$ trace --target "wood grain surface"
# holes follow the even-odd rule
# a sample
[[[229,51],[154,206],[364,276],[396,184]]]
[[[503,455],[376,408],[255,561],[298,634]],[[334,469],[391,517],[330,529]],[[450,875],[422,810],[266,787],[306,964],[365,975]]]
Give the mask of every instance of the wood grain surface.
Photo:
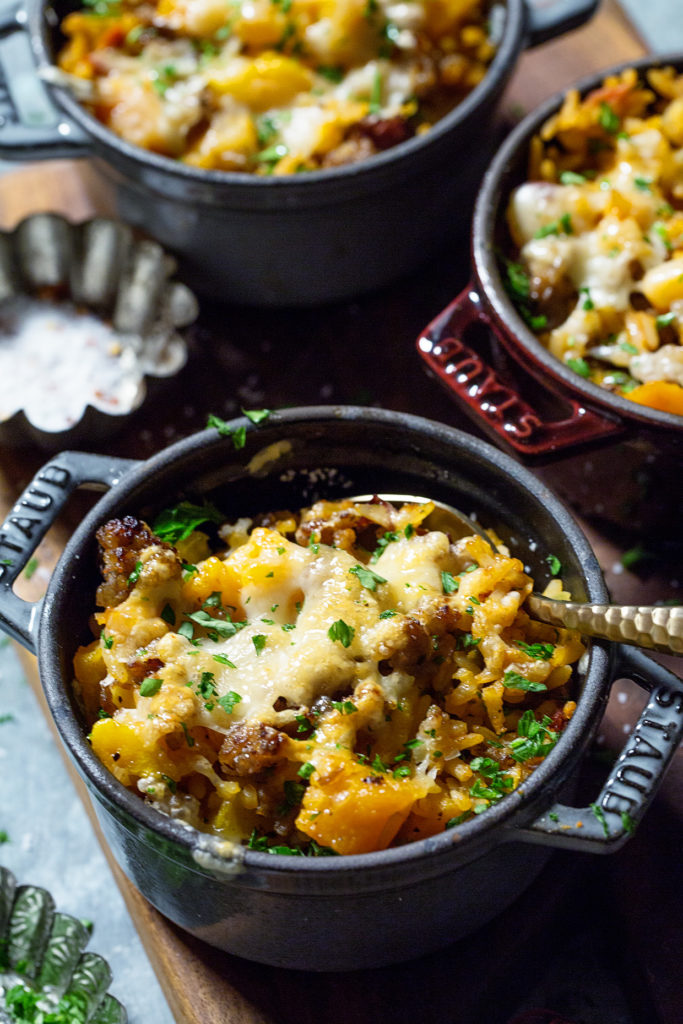
[[[508,1020],[550,949],[582,919],[604,928],[605,898],[623,925],[615,958],[616,970],[630,979],[634,1003],[667,1024],[674,1024],[681,1005],[681,985],[664,984],[654,948],[642,939],[642,910],[625,912],[613,882],[605,884],[604,869],[579,857],[559,857],[534,887],[533,909],[513,907],[479,935],[412,966],[336,975],[311,975],[262,967],[216,951],[190,938],[160,917],[113,866],[117,880],[179,1024],[406,1024],[421,1021],[433,1024],[501,1024]],[[426,292],[422,281],[400,293],[390,289],[377,298],[338,309],[331,327],[329,311],[298,314],[295,320],[257,311],[214,311],[198,336],[204,350],[189,368],[175,420],[144,410],[113,448],[119,454],[143,457],[205,420],[207,409],[222,414],[231,407],[224,394],[239,384],[235,401],[276,406],[301,399],[295,381],[303,376],[308,401],[353,400],[368,376],[356,337],[363,322],[363,335],[414,339],[427,321],[457,289],[450,277]],[[504,101],[508,108],[530,108],[577,77],[644,52],[643,45],[615,3],[608,0],[589,26],[524,55]],[[10,229],[27,214],[41,210],[60,211],[75,221],[110,211],[95,175],[86,162],[59,161],[26,166],[0,180],[0,226]],[[377,391],[385,406],[417,412],[460,425],[448,399],[431,384],[414,384],[413,348],[404,358],[398,345],[390,371]],[[621,570],[622,540],[585,523],[615,599],[645,601],[672,595],[670,566],[641,577]],[[0,451],[0,512],[5,513],[45,456],[28,448],[20,452]],[[51,531],[38,552],[40,571],[23,589],[24,596],[35,597],[58,556],[70,527],[68,518]],[[656,869],[657,850],[633,841],[635,852],[616,860],[616,877],[626,886],[640,863]],[[633,694],[626,684],[618,691],[627,697],[611,704],[606,727],[616,743],[634,710]],[[678,770],[662,792],[658,814],[679,813]],[[288,375],[284,384],[274,348],[277,335],[287,338]],[[622,958],[636,956],[646,965],[647,978],[636,984],[637,971],[622,970]],[[317,330],[324,343],[314,361],[301,338]],[[34,658],[21,652],[27,675],[42,700]],[[603,895],[597,908],[583,894],[594,894],[597,887]],[[93,815],[83,785],[72,770],[75,784]],[[675,970],[673,951],[662,958],[666,970]],[[261,339],[261,349],[246,346],[251,337]],[[293,941],[304,940],[293,921]],[[223,335],[214,328],[218,321],[227,324]],[[667,918],[659,928],[673,927]]]

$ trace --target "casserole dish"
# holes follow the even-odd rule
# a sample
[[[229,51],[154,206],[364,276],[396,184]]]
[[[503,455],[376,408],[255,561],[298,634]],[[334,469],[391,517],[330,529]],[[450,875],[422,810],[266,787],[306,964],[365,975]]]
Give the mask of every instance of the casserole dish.
[[[529,780],[484,814],[430,838],[376,853],[316,858],[279,856],[238,846],[198,832],[144,804],[113,778],[90,750],[72,693],[72,660],[76,647],[88,637],[87,622],[96,581],[95,529],[111,516],[131,512],[148,516],[181,496],[196,500],[208,495],[230,516],[332,496],[379,490],[432,495],[474,513],[525,559],[538,580],[544,580],[544,554],[550,549],[565,566],[565,581],[577,599],[605,600],[605,588],[595,557],[567,510],[531,475],[486,443],[426,420],[385,411],[345,407],[312,407],[275,413],[257,426],[243,418],[227,426],[244,433],[245,447],[236,450],[231,439],[208,429],[141,463],[80,453],[62,453],[45,466],[19,500],[2,528],[1,627],[38,654],[42,682],[55,723],[91,793],[106,836],[119,863],[143,894],[166,916],[201,939],[243,957],[283,967],[316,970],[343,970],[399,962],[443,946],[490,920],[528,886],[555,846],[604,852],[618,848],[642,816],[683,730],[683,686],[676,677],[639,653],[593,642],[578,678],[578,707],[559,742]],[[654,689],[635,732],[591,808],[573,809],[557,801],[570,798],[572,777],[604,709],[611,679],[622,673]],[[12,591],[12,582],[70,493],[82,485],[108,490],[75,531],[57,567],[40,607],[21,602]],[[305,928],[305,942],[292,942],[292,924]],[[359,928],[358,921],[372,921],[372,928]]]
[[[524,0],[508,0],[502,37],[495,57],[482,82],[460,105],[425,133],[361,163],[309,174],[262,178],[185,166],[122,141],[86,112],[73,96],[26,73],[34,58],[44,71],[64,41],[53,26],[69,8],[68,4],[51,6],[31,0],[25,9],[4,2],[0,24],[11,34],[0,43],[0,56],[13,103],[0,132],[0,151],[16,159],[92,155],[100,174],[115,191],[120,218],[145,230],[181,257],[184,278],[203,292],[228,301],[268,305],[306,305],[337,299],[376,288],[411,270],[439,248],[473,193],[494,141],[490,119],[522,48],[580,23],[592,13],[596,0],[563,0],[542,13],[532,12]]]
[[[550,485],[583,513],[600,517],[630,530],[669,529],[676,516],[675,496],[667,482],[677,473],[683,451],[683,417],[640,405],[586,380],[552,355],[525,323],[505,287],[499,254],[510,248],[505,213],[512,190],[526,180],[529,143],[542,126],[562,105],[565,89],[528,116],[510,134],[489,166],[475,203],[472,228],[472,280],[459,296],[423,330],[416,345],[427,368],[484,433],[528,463],[540,464]],[[639,70],[670,65],[680,71],[683,67],[683,57],[662,55],[630,62],[581,80],[576,87],[582,96],[599,86],[605,76],[631,66]],[[600,482],[611,477],[615,457],[622,467],[622,488],[607,495]],[[591,460],[583,458],[586,449],[591,448]]]

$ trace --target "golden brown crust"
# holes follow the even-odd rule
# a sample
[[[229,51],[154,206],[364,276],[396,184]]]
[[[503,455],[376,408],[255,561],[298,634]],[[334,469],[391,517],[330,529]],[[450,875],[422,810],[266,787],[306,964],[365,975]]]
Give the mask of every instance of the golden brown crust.
[[[139,554],[146,548],[152,545],[168,547],[155,536],[144,522],[132,516],[126,516],[121,519],[112,519],[99,528],[96,535],[100,550],[100,559],[103,581],[97,592],[97,603],[103,607],[116,606],[128,597],[131,587],[130,577],[134,574]]]
[[[222,765],[239,776],[252,775],[283,760],[283,746],[286,742],[286,736],[278,730],[259,722],[241,722],[232,727],[226,736],[219,751],[219,759]]]

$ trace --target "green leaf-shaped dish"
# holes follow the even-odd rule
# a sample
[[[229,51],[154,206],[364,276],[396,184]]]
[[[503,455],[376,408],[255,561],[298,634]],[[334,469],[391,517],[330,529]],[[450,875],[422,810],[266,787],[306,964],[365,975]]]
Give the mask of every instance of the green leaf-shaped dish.
[[[29,1024],[127,1024],[126,1010],[107,990],[112,978],[111,971],[106,961],[96,954],[84,951],[90,934],[85,924],[75,918],[56,911],[52,897],[46,890],[30,885],[18,886],[12,873],[0,866],[0,1024],[13,1024],[20,1021]]]

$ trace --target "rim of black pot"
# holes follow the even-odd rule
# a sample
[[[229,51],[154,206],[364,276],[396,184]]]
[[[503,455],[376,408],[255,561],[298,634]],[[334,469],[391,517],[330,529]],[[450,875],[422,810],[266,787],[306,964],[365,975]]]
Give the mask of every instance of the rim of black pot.
[[[576,89],[582,95],[599,86],[605,77],[633,67],[640,72],[648,68],[672,65],[683,72],[683,52],[652,55],[624,62],[586,76],[556,93],[524,118],[507,137],[489,166],[475,203],[472,233],[472,254],[475,273],[485,300],[493,312],[500,328],[513,346],[526,352],[541,368],[541,381],[548,387],[547,376],[566,395],[567,391],[578,393],[592,406],[615,413],[620,418],[648,427],[665,428],[683,432],[683,416],[647,407],[610,392],[578,375],[548,351],[525,323],[504,287],[498,259],[497,232],[504,220],[504,208],[512,188],[527,179],[525,172],[529,141],[545,121],[559,109],[569,89]]]
[[[156,471],[210,448],[223,449],[233,441],[210,430],[187,437],[138,465],[87,514],[68,542],[51,579],[43,605],[37,648],[43,686],[53,719],[81,774],[102,800],[133,823],[192,854],[198,850],[211,853],[211,843],[221,840],[165,815],[118,782],[93,753],[73,704],[69,680],[62,680],[59,661],[59,594],[81,558],[81,550],[104,519],[120,510],[130,493],[147,488]],[[532,802],[576,746],[581,751],[589,741],[595,717],[606,700],[610,647],[595,641],[589,647],[583,691],[576,710],[556,746],[522,786],[477,817],[443,833],[404,845],[370,853],[316,858],[281,856],[243,848],[245,865],[260,871],[284,873],[344,873],[350,870],[378,870],[464,848],[465,843],[476,849],[491,831],[506,824],[525,802]],[[533,475],[500,450],[471,435],[421,417],[386,410],[349,406],[315,406],[289,409],[272,414],[267,425],[286,435],[287,427],[310,422],[333,426],[341,421],[362,420],[370,425],[383,424],[466,451],[513,488],[526,490],[565,535],[576,558],[590,601],[607,601],[606,588],[596,556],[567,507]],[[232,423],[251,432],[259,449],[268,442],[268,428],[254,428],[245,417]],[[245,459],[251,455],[248,436]]]
[[[220,185],[246,190],[255,188],[295,192],[304,192],[378,176],[404,158],[409,161],[412,154],[426,151],[439,145],[444,136],[463,123],[502,88],[513,69],[523,44],[527,18],[525,0],[497,0],[505,7],[506,13],[502,39],[482,81],[454,108],[425,132],[363,161],[300,175],[262,176],[198,168],[138,147],[115,135],[84,108],[67,88],[51,85],[52,93],[66,113],[102,146],[117,153],[126,160],[141,164],[189,182]],[[53,4],[36,2],[31,13],[31,33],[42,67],[52,65],[51,30],[44,13],[44,8]]]

